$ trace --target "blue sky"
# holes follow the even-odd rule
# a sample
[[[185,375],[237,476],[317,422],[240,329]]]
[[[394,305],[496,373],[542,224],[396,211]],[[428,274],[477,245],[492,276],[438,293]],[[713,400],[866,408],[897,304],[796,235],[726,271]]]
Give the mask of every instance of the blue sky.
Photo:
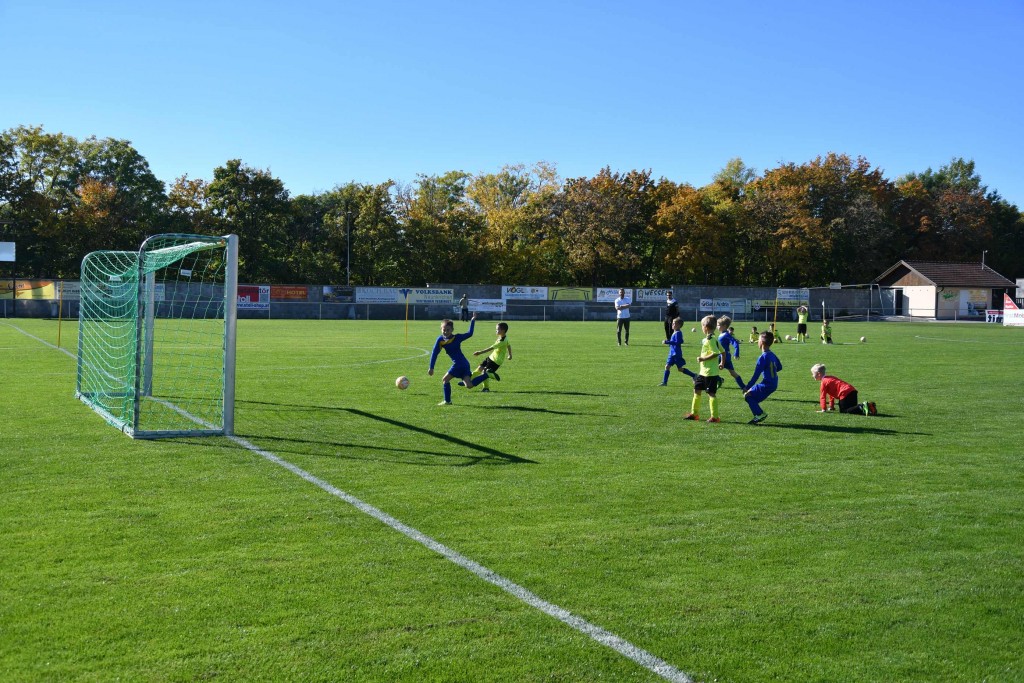
[[[785,162],[803,163],[831,151],[864,157],[889,178],[946,164],[954,157],[974,159],[984,184],[1024,209],[1024,39],[1024,0],[808,2],[533,2],[262,2],[147,2],[0,0],[4,76],[0,81],[0,128],[41,124],[48,132],[129,139],[167,184],[180,175],[210,179],[214,168],[233,158],[275,174],[293,195],[325,191],[345,182],[415,181],[418,174],[497,172],[504,164],[551,162],[563,177],[592,176],[606,165],[617,171],[649,168],[655,176],[702,186],[733,157],[762,172]]]

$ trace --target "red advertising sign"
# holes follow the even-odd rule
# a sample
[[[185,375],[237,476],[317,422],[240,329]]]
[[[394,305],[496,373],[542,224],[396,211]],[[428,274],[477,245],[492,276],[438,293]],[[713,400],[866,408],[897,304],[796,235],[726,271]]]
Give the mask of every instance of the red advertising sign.
[[[299,286],[285,285],[272,285],[271,288],[270,298],[273,300],[297,300],[306,301],[308,298],[308,287],[303,285]]]

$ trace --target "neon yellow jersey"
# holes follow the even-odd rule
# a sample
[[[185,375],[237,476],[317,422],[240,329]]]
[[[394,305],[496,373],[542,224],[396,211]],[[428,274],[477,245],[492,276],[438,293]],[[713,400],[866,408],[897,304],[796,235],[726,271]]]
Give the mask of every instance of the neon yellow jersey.
[[[809,313],[806,309],[802,311],[798,311],[798,324],[806,324],[808,320]]]
[[[508,354],[508,349],[509,343],[506,336],[506,338],[499,338],[494,345],[494,349],[488,357],[491,361],[500,366],[506,359]]]
[[[714,334],[706,336],[702,343],[700,357],[706,356],[709,354],[723,354],[725,351]],[[718,376],[719,372],[719,360],[717,356],[713,356],[710,360],[699,362],[699,375],[704,376]]]

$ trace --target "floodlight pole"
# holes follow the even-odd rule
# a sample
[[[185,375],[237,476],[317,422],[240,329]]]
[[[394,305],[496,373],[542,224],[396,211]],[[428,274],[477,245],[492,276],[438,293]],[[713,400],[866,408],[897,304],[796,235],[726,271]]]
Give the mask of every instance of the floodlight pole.
[[[350,264],[351,250],[350,246],[351,226],[351,211],[346,208],[346,286],[351,287],[351,273]]]
[[[983,270],[985,266],[985,256],[988,250],[983,250],[981,263]]]

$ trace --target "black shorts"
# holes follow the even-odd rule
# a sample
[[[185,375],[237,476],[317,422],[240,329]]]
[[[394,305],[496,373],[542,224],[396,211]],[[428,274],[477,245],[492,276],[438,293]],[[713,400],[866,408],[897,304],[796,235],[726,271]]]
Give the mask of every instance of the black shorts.
[[[719,385],[719,375],[709,376],[698,375],[693,379],[694,391],[706,391],[711,396],[715,396]]]
[[[797,333],[806,335],[807,333],[807,324],[805,323],[798,323],[797,329]]]
[[[501,366],[488,357],[483,360],[480,364],[481,368],[488,372],[492,372],[497,371]]]

